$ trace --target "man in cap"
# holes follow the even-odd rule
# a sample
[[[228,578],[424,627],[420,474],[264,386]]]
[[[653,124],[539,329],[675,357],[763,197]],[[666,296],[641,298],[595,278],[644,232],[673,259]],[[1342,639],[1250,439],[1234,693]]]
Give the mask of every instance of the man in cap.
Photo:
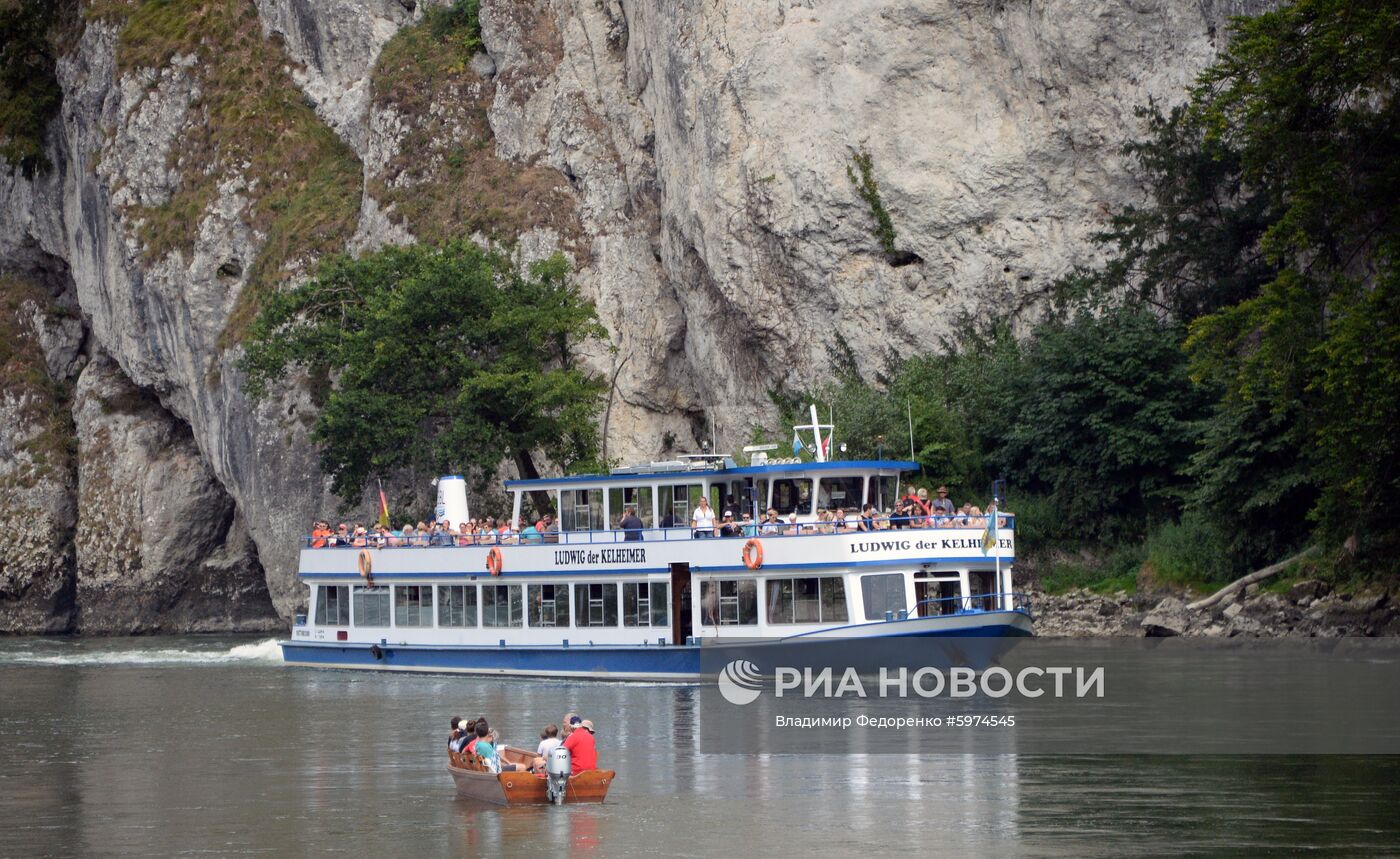
[[[565,739],[562,746],[570,751],[572,766],[572,774],[576,775],[584,771],[597,769],[597,755],[594,737],[594,728],[592,722],[588,720],[580,720]]]

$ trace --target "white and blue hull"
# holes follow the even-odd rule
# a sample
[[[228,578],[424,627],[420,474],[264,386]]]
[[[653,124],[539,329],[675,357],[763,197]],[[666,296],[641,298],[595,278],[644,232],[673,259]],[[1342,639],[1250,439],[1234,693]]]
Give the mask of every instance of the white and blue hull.
[[[728,661],[724,651],[751,656],[755,647],[774,646],[788,647],[807,641],[814,642],[907,639],[910,659],[917,659],[920,639],[943,637],[1013,637],[1033,635],[1031,615],[1019,609],[849,625],[783,639],[699,645],[672,645],[488,646],[282,641],[284,658],[288,665],[322,668],[550,678],[685,682],[703,677],[701,658]]]

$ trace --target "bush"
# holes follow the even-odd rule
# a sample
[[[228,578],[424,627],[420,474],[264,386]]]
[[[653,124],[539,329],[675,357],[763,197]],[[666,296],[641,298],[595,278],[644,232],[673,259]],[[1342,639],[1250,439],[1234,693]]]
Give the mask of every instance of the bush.
[[[1237,572],[1232,565],[1224,531],[1216,521],[1197,513],[1186,513],[1179,522],[1161,524],[1149,534],[1146,541],[1146,561],[1152,568],[1157,580],[1165,583],[1180,584],[1218,583],[1233,579]]]

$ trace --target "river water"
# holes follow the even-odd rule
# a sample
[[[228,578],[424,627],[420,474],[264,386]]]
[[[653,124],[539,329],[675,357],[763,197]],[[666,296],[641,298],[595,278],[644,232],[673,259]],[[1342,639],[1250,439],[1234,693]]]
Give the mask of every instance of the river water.
[[[193,638],[0,640],[0,856],[322,854],[357,856],[444,856],[576,854],[706,856],[869,854],[919,849],[962,855],[1118,856],[1320,850],[1353,855],[1400,854],[1400,757],[1056,757],[975,755],[858,757],[703,754],[697,746],[695,689],[683,686],[568,683],[286,669],[272,640]],[[601,763],[619,774],[605,805],[498,809],[456,799],[443,754],[449,716],[486,714],[512,745],[532,745],[540,727],[574,709],[597,722]]]

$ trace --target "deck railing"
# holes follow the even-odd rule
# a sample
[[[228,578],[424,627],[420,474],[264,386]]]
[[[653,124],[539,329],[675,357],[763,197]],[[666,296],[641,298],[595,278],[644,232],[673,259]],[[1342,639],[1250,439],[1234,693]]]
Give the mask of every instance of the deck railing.
[[[917,603],[908,616],[925,618],[929,617],[968,614],[1002,610],[1017,610],[1032,614],[1032,604],[1028,594],[1020,592],[1002,592],[926,599]],[[1006,609],[1004,597],[1010,597],[1010,608]]]
[[[559,544],[570,545],[636,542],[664,542],[699,539],[744,539],[755,537],[762,539],[864,533],[887,536],[896,536],[908,532],[934,529],[985,532],[988,517],[955,515],[899,518],[886,517],[891,527],[861,530],[859,517],[846,519],[844,528],[830,522],[733,523],[737,533],[727,535],[720,533],[722,525],[712,531],[696,530],[688,526],[666,528],[647,527],[637,530],[620,529],[554,532],[522,536],[517,531],[507,535],[468,535],[434,534],[406,536],[384,536],[377,534],[358,536],[303,537],[303,544],[309,548],[430,548]],[[997,531],[1015,532],[1015,515],[998,513]]]

